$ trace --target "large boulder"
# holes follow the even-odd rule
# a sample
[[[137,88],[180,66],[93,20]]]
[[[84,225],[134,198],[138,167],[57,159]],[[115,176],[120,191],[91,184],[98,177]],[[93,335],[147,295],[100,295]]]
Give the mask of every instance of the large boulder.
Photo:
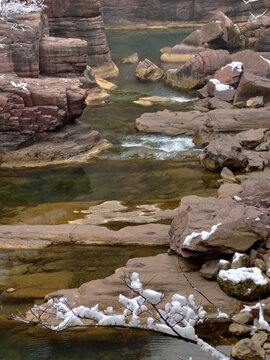
[[[222,12],[217,12],[214,17],[212,21],[205,25],[201,29],[201,36],[203,44],[207,44],[210,48],[215,49],[225,48],[229,49],[238,48],[241,44],[241,34],[237,30],[232,21]]]
[[[202,45],[202,41],[201,30],[195,30],[185,38],[181,43],[189,46],[197,47],[201,47]]]
[[[270,28],[269,28],[265,30],[259,38],[255,45],[255,50],[257,51],[266,52],[270,52]]]
[[[196,55],[191,58],[183,65],[177,69],[170,69],[165,73],[165,77],[164,79],[167,84],[177,88],[184,89],[193,89],[201,87],[206,83],[206,76],[210,75],[214,73],[219,69],[231,62],[231,57],[228,51],[224,50],[206,50]]]
[[[140,61],[136,69],[136,76],[139,80],[146,81],[157,81],[161,79],[163,75],[163,70],[162,70],[156,65],[149,60],[147,59],[143,60],[145,61]]]
[[[219,254],[233,254],[236,252],[244,252],[250,248],[253,244],[260,240],[266,241],[269,237],[270,233],[269,223],[270,191],[270,181],[262,180],[260,181],[254,181],[240,186],[236,184],[225,184],[221,187],[218,198],[214,197],[208,197],[188,196],[183,198],[177,214],[171,225],[170,232],[170,246],[172,250],[185,257],[195,257],[202,256],[205,258],[218,257]],[[235,194],[239,197],[234,198]]]
[[[268,62],[261,56],[257,53],[253,51],[249,50],[244,50],[239,52],[238,52],[231,55],[233,63],[234,62],[241,62],[243,65],[243,69],[244,71],[258,76],[270,78],[270,67]]]
[[[231,136],[227,135],[222,135],[218,139],[210,141],[209,145],[204,149],[204,153],[201,158],[201,160],[206,169],[213,171],[217,171],[222,169],[223,167],[227,167],[230,169],[243,169],[247,166],[248,162],[246,155],[242,151],[240,141]]]
[[[234,103],[236,103],[242,101],[246,101],[250,98],[257,96],[263,96],[263,98],[265,103],[270,102],[270,79],[269,79],[249,73],[244,71],[243,76],[242,74],[241,80],[236,91],[234,99]]]

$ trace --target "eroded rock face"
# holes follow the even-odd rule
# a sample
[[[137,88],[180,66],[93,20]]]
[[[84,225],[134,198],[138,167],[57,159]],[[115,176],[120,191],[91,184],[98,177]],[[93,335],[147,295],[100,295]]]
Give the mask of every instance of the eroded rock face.
[[[218,0],[214,2],[210,2],[209,0],[197,0],[193,1],[187,0],[181,0],[177,1],[173,0],[152,0],[144,3],[142,0],[125,0],[121,1],[117,0],[101,0],[105,22],[106,25],[126,25],[134,23],[139,24],[143,23],[150,24],[157,21],[159,22],[192,21],[205,20],[210,18],[212,13],[218,10],[221,10],[229,16],[247,16],[248,12],[250,9],[249,4],[245,5],[241,0],[231,0],[227,1],[223,0]],[[253,4],[253,9],[259,11],[269,7],[269,0],[265,0],[263,1],[259,1]]]
[[[177,88],[188,89],[193,89],[201,87],[205,84],[206,80],[205,77],[214,73],[219,69],[231,62],[231,57],[228,51],[224,50],[206,50],[191,58],[183,65],[177,69],[172,69],[168,70],[165,74],[165,81],[167,84]]]
[[[52,37],[44,37],[40,44],[40,72],[47,74],[55,74],[68,72],[69,73],[74,73],[81,74],[85,71],[87,64],[87,42],[79,39],[67,39]]]
[[[96,0],[91,0],[87,1],[81,0],[69,0],[64,2],[61,0],[46,0],[47,9],[45,10],[49,18],[50,30],[50,35],[58,37],[71,38],[78,38],[87,41],[88,64],[96,70],[97,70],[97,74],[103,78],[113,77],[118,75],[118,69],[112,61],[105,34],[103,20],[101,14],[100,1]]]
[[[80,80],[72,79],[50,78],[46,77],[42,79],[20,78],[10,75],[5,75],[0,78],[0,97],[1,101],[0,124],[0,131],[17,131],[23,134],[47,131],[52,131],[68,122],[78,118],[82,113],[87,92],[81,88]]]
[[[270,234],[269,221],[268,215],[270,206],[269,200],[270,192],[270,185],[269,181],[263,180],[245,184],[241,187],[235,184],[225,184],[220,192],[218,198],[213,197],[203,198],[196,196],[192,196],[184,197],[178,210],[178,214],[174,219],[171,225],[170,234],[170,248],[185,257],[195,257],[203,255],[206,258],[216,257],[220,254],[233,254],[236,252],[243,252],[250,248],[253,244],[259,240],[267,240]],[[238,201],[233,199],[234,193],[242,200]],[[236,188],[233,192],[229,189]]]
[[[39,46],[42,36],[48,33],[48,25],[45,17],[40,13],[31,13],[33,14],[21,15],[15,15],[13,22],[7,22],[4,20],[0,20],[0,35],[1,39],[0,54],[1,58],[0,67],[0,73],[15,73],[19,76],[24,77],[38,77],[39,73]]]

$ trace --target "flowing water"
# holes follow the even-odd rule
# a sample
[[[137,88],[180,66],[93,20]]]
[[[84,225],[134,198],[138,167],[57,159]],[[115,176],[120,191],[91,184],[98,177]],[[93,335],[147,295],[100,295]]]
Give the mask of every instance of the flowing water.
[[[179,43],[192,30],[148,31],[131,32],[111,32],[107,34],[109,43],[114,59],[120,70],[120,78],[113,80],[119,88],[112,92],[110,102],[87,107],[81,120],[101,132],[113,145],[111,149],[84,164],[30,169],[0,169],[0,224],[24,223],[35,224],[61,224],[80,217],[79,210],[88,209],[90,205],[107,200],[120,200],[129,204],[158,203],[168,208],[174,208],[183,196],[193,194],[207,196],[216,194],[218,175],[206,172],[195,158],[190,157],[195,151],[191,138],[183,136],[174,137],[137,133],[134,126],[135,119],[143,113],[148,111],[152,112],[169,108],[173,110],[191,110],[196,95],[172,90],[161,83],[148,84],[137,81],[134,75],[136,64],[121,64],[121,58],[137,52],[141,59],[148,58],[161,66],[159,59],[159,48]],[[8,301],[2,293],[0,297],[1,315],[18,310],[23,311],[35,301],[39,302],[45,294],[60,288],[75,287],[86,281],[107,276],[117,268],[124,265],[130,257],[153,255],[166,250],[164,248],[148,249],[91,247],[65,246],[50,247],[42,250],[0,250],[0,292],[5,289],[14,287],[18,290],[12,296],[12,302]],[[31,328],[9,322],[0,316],[0,360],[35,359],[175,359],[210,359],[208,355],[187,343],[143,333],[111,330],[91,332],[66,333],[54,335],[45,331],[39,333]],[[145,108],[133,103],[138,97],[152,95],[171,97],[178,102],[172,105],[160,104]],[[189,155],[185,160],[181,155],[185,150]]]

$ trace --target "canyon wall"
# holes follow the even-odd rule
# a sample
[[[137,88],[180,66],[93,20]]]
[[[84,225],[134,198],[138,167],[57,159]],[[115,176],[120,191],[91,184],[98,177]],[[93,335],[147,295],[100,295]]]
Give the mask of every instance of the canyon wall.
[[[100,0],[44,0],[47,7],[45,11],[49,18],[50,31],[50,35],[53,36],[68,38],[78,38],[87,41],[88,63],[97,75],[106,78],[118,75],[118,70],[112,61],[104,30],[104,25],[101,13]]]
[[[132,23],[141,24],[149,24],[157,22],[167,23],[185,21],[200,21],[209,19],[214,11],[221,10],[231,17],[237,17],[248,16],[251,9],[259,12],[265,9],[270,9],[270,0],[261,0],[252,3],[246,4],[241,0],[161,0],[101,0],[103,18],[106,26],[132,25]]]

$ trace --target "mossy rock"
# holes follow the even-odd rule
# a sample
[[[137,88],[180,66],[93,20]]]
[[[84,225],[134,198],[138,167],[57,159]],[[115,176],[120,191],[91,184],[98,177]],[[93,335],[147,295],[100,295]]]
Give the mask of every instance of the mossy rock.
[[[262,276],[266,279],[266,283],[262,285],[256,283],[251,279],[247,279],[242,281],[236,282],[229,280],[225,280],[220,277],[220,271],[217,277],[217,281],[222,290],[228,295],[244,301],[251,301],[264,298],[269,296],[270,290],[270,281],[263,273]]]

